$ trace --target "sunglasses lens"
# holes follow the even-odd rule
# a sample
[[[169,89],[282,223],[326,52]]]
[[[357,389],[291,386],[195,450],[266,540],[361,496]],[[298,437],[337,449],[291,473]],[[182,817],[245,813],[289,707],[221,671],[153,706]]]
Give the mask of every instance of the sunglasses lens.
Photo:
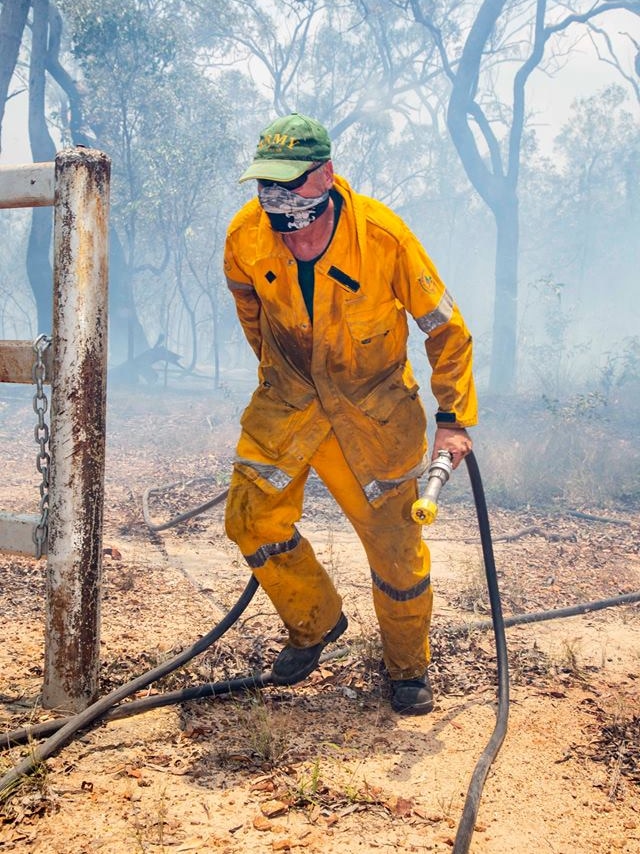
[[[309,172],[306,172],[297,178],[282,185],[290,189],[296,189],[304,185],[308,178]]]
[[[310,169],[297,178],[287,182],[283,182],[268,180],[259,180],[258,182],[261,187],[268,187],[277,186],[282,187],[288,190],[294,190],[303,186],[306,182],[310,174],[323,166],[325,163],[320,163]]]
[[[288,182],[282,182],[270,180],[260,180],[259,183],[262,187],[270,187],[275,186],[284,188],[290,190],[295,190],[302,186],[306,183],[308,173],[305,173],[298,178]]]

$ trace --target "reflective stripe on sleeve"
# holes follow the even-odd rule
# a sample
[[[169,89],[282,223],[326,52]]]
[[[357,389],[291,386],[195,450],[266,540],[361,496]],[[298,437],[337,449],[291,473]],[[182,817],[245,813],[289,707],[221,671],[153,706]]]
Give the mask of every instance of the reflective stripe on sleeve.
[[[266,544],[261,547],[251,555],[243,555],[250,568],[255,569],[262,567],[268,559],[276,555],[285,553],[293,550],[301,540],[301,534],[295,528],[293,537],[287,541],[275,543]]]
[[[384,580],[371,568],[371,575],[374,586],[394,601],[403,602],[416,598],[425,592],[430,587],[430,576],[428,575],[414,586],[406,590],[401,590],[394,587]]]
[[[449,321],[452,315],[454,302],[450,293],[445,289],[438,306],[431,312],[416,319],[416,323],[423,332],[428,335],[435,329],[440,326]]]
[[[232,280],[227,277],[227,285],[230,291],[254,291],[253,285],[246,283],[239,282]]]

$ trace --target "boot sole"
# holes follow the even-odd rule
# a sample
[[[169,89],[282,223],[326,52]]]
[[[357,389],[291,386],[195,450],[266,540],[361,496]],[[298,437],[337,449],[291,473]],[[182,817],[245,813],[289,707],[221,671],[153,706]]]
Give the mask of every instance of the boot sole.
[[[406,715],[424,715],[430,713],[433,709],[434,705],[433,700],[420,703],[403,706],[399,704],[395,705],[392,701],[391,706],[393,711],[399,714]]]

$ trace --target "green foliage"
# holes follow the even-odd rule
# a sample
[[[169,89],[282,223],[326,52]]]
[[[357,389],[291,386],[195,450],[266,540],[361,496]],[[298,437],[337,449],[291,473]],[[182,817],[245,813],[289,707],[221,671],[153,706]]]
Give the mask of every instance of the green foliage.
[[[636,336],[628,337],[623,343],[623,348],[619,362],[620,367],[616,381],[616,386],[623,386],[627,384],[640,384],[640,336]]]
[[[131,3],[114,0],[100,3],[98,10],[92,0],[74,0],[73,4],[63,4],[67,9],[67,13],[73,16],[74,24],[71,38],[73,56],[86,67],[110,71],[114,78],[132,81],[138,70],[144,68],[146,74],[151,78],[161,77],[163,72],[176,57],[177,49],[176,39],[172,30],[167,28],[167,21],[153,15],[144,16],[143,11],[147,7],[139,4],[138,9]]]
[[[602,411],[608,404],[605,395],[599,391],[590,391],[588,392],[575,394],[563,401],[556,398],[551,398],[545,394],[542,395],[542,401],[546,410],[555,418],[565,423],[586,420],[592,420],[603,415]]]
[[[637,120],[626,107],[627,101],[624,90],[618,86],[609,86],[592,97],[576,99],[566,124],[556,138],[554,162],[542,160],[530,186],[533,193],[523,207],[523,219],[537,239],[526,247],[527,253],[545,257],[548,270],[554,270],[554,279],[566,282],[580,302],[581,322],[592,330],[599,330],[601,317],[609,312],[611,306],[623,304],[630,288],[635,287],[640,256],[640,137]],[[616,332],[620,335],[630,331],[626,316],[617,314]]]
[[[227,177],[240,169],[237,159],[238,145],[233,133],[231,100],[246,88],[233,72],[235,92],[221,73],[216,80],[202,73],[194,47],[194,29],[199,16],[190,5],[177,0],[149,3],[138,0],[76,1],[64,4],[71,52],[82,73],[82,99],[85,122],[97,138],[97,145],[113,158],[111,218],[124,245],[126,263],[137,309],[152,340],[162,333],[177,352],[192,351],[192,364],[197,358],[200,334],[195,323],[196,312],[203,341],[219,343],[213,332],[224,301],[214,294],[221,280],[221,244],[225,227],[212,225],[219,217],[230,218]],[[191,319],[185,328],[184,315]]]
[[[640,141],[637,134],[637,125],[630,112],[623,109],[628,97],[620,85],[610,85],[596,95],[586,98],[579,98],[574,102],[571,119],[560,132],[556,140],[557,149],[565,156],[572,169],[579,177],[579,186],[584,196],[604,178],[610,191],[614,188],[624,190],[624,161],[635,160],[640,149]]]

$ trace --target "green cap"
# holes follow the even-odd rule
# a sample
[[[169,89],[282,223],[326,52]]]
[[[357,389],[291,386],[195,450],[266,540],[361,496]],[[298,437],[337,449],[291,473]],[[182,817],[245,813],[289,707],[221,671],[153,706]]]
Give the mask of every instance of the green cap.
[[[331,142],[327,131],[318,121],[298,113],[293,113],[287,116],[276,119],[262,131],[253,162],[240,178],[239,183],[252,179],[287,182],[297,178],[307,171],[312,163],[327,161],[331,158]]]

